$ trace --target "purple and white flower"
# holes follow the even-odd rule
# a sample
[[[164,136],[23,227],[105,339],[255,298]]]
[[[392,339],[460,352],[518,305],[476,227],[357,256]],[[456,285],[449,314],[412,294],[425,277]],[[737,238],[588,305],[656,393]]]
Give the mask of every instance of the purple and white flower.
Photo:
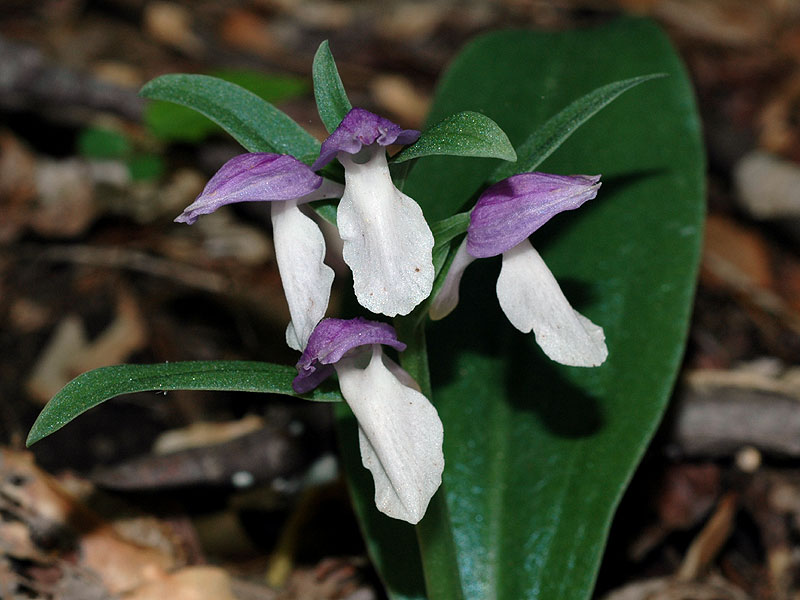
[[[327,308],[334,272],[324,262],[326,248],[323,236],[317,225],[299,209],[299,205],[316,200],[341,197],[343,185],[322,178],[306,165],[291,156],[268,153],[250,153],[233,157],[213,176],[199,196],[175,221],[193,224],[200,215],[211,213],[224,205],[240,202],[261,201],[271,202],[271,212],[275,253],[291,317],[286,333],[287,345],[302,352],[315,326],[323,317]]]
[[[572,366],[598,366],[606,360],[607,351],[603,329],[573,309],[539,254],[527,238],[559,212],[575,209],[596,196],[601,176],[564,176],[535,172],[512,176],[489,187],[481,196],[471,214],[467,237],[458,249],[444,283],[431,305],[429,314],[433,320],[441,319],[454,309],[459,299],[458,289],[464,270],[474,259],[502,255],[502,267],[496,286],[497,295],[502,309],[512,325],[524,333],[533,331],[537,342],[547,356],[559,363]]]
[[[397,189],[391,179],[384,147],[393,144],[407,144],[416,141],[420,133],[414,130],[405,130],[386,119],[360,108],[353,108],[345,117],[337,129],[323,142],[319,159],[311,167],[317,171],[336,157],[345,168],[345,187],[337,213],[337,224],[343,243],[343,257],[353,273],[354,291],[359,303],[370,311],[390,316],[406,315],[431,293],[434,275],[432,259],[433,236],[420,208],[415,201]]]
[[[395,331],[390,325],[359,318],[347,320],[329,318],[321,321],[313,332],[297,365],[298,375],[293,382],[294,391],[301,394],[309,392],[335,371],[338,375],[341,392],[357,419],[362,463],[372,474],[375,487],[375,502],[378,509],[389,516],[415,524],[423,517],[431,498],[440,486],[444,464],[442,447],[443,428],[436,409],[419,390],[414,381],[403,369],[382,353],[381,345],[389,345],[401,352],[406,346],[397,339]]]

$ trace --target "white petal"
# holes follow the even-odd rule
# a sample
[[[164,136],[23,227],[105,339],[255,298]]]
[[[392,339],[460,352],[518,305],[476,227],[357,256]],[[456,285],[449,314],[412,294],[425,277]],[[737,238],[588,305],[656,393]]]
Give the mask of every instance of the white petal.
[[[548,357],[562,364],[573,366],[598,366],[604,362],[608,354],[603,329],[572,309],[553,276],[536,250],[527,239],[503,254],[502,267],[496,288],[501,307],[512,325],[524,333],[533,330],[537,342]]]
[[[465,270],[475,259],[467,250],[467,242],[466,237],[459,247],[447,273],[443,284],[432,303],[429,310],[429,315],[432,320],[439,320],[447,316],[457,306],[459,299],[459,288],[461,279]]]
[[[298,208],[296,200],[272,202],[273,236],[276,256],[283,286],[291,317],[286,333],[287,344],[295,350],[303,351],[313,329],[323,317],[327,309],[334,272],[323,261],[325,257],[325,244],[323,236],[317,225]]]
[[[339,153],[339,159],[345,167],[345,190],[338,207],[337,223],[343,243],[343,257],[353,273],[355,294],[360,304],[371,311],[389,316],[405,315],[429,295],[432,287],[434,274],[432,259],[433,236],[420,208],[415,201],[398,190],[392,183],[383,147],[370,148],[371,157],[364,163],[355,163],[347,153]]]
[[[432,496],[440,486],[444,462],[442,447],[443,427],[436,410],[422,393],[402,384],[387,368],[382,361],[380,348],[376,345],[367,368],[360,368],[357,358],[346,358],[335,364],[342,394],[354,413],[359,425],[359,435],[362,463],[372,473],[375,486],[375,502],[378,509],[389,516],[415,524],[423,517]]]

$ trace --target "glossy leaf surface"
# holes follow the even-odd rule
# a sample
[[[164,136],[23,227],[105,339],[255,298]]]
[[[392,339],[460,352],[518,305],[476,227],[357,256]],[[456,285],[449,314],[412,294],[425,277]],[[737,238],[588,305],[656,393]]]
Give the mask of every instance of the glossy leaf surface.
[[[27,441],[28,446],[56,431],[84,412],[111,398],[124,394],[145,391],[193,390],[236,391],[270,393],[294,396],[319,401],[342,401],[338,387],[322,386],[308,395],[298,396],[291,387],[291,383],[297,372],[294,367],[251,361],[188,361],[171,363],[140,365],[122,365],[99,368],[82,374],[69,383],[49,401],[38,417],[30,431]]]
[[[492,175],[491,180],[498,181],[514,174],[533,171],[581,126],[602,109],[618,98],[621,94],[644,82],[665,76],[662,74],[652,74],[623,80],[607,84],[592,91],[575,101],[549,119],[532,133],[519,147],[518,160],[512,165],[500,164]]]
[[[556,33],[506,32],[482,36],[463,51],[442,80],[429,120],[433,123],[457,111],[479,111],[496,121],[517,147],[572,102],[609,83],[660,72],[670,75],[632,88],[588,121],[544,162],[538,170],[562,174],[601,173],[604,181],[597,198],[575,212],[561,214],[531,237],[576,309],[604,327],[610,355],[605,365],[595,369],[562,367],[547,360],[530,335],[519,334],[503,317],[494,292],[500,259],[480,259],[465,272],[459,306],[447,319],[429,326],[433,400],[445,424],[445,487],[462,586],[451,595],[473,599],[540,600],[581,599],[590,597],[613,512],[665,409],[685,344],[699,254],[704,208],[704,162],[697,115],[686,73],[662,32],[651,22],[627,19],[595,30]],[[403,190],[418,201],[430,220],[446,219],[484,189],[498,165],[497,161],[432,157],[420,160]],[[376,532],[371,542],[402,552],[398,542]],[[388,573],[393,564],[378,559],[379,568]],[[389,585],[396,599],[408,596]],[[422,556],[432,564],[442,557]]]

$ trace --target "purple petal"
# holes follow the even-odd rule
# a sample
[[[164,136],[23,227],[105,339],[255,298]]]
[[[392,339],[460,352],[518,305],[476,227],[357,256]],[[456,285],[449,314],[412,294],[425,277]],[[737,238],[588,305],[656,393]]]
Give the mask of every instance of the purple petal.
[[[350,320],[330,318],[321,320],[309,338],[306,348],[297,364],[298,376],[293,380],[292,387],[298,393],[305,393],[313,389],[333,372],[332,365],[340,360],[348,351],[361,346],[376,344],[388,344],[400,352],[407,346],[398,340],[394,328],[387,324],[358,317]]]
[[[581,175],[565,176],[533,172],[512,176],[489,187],[481,196],[472,212],[467,237],[467,247],[470,254],[478,258],[499,255],[520,243],[555,215],[563,211],[575,209],[596,196],[600,183],[600,175],[592,176]]]
[[[212,213],[220,207],[232,203],[254,201],[272,201],[297,199],[307,195],[320,188],[323,179],[307,166],[292,156],[269,153],[249,153],[236,156],[225,163],[211,179],[198,197],[175,221],[193,224],[199,215]]]
[[[387,146],[393,144],[409,144],[414,142],[420,137],[420,132],[416,130],[405,130],[387,119],[361,108],[353,108],[348,113],[337,128],[322,144],[319,157],[312,166],[312,170],[318,170],[330,162],[339,151],[355,154],[359,152],[362,147],[377,143],[382,146]]]

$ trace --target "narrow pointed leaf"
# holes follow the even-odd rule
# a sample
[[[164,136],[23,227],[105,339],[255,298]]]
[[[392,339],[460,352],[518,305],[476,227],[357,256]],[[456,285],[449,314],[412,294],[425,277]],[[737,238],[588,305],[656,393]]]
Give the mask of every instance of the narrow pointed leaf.
[[[193,74],[171,74],[158,77],[147,83],[140,91],[140,95],[150,99],[170,101],[196,110],[218,124],[250,152],[272,152],[292,155],[309,164],[315,160],[319,151],[320,143],[287,115],[265,100],[237,85],[212,76]]]
[[[495,158],[510,161],[516,160],[516,154],[505,132],[490,118],[480,113],[472,111],[465,111],[449,116],[423,132],[417,142],[403,150],[391,159],[394,164],[425,156],[440,155]]]
[[[631,78],[611,83],[598,88],[573,102],[547,121],[519,146],[517,163],[511,164],[500,164],[492,175],[492,180],[497,181],[518,173],[533,171],[582,125],[598,112],[626,91],[646,81],[663,77],[665,73],[660,73]]]
[[[319,115],[328,132],[333,133],[352,106],[347,96],[327,40],[321,43],[315,55],[312,68],[315,98]]]
[[[431,225],[431,231],[434,237],[436,246],[441,246],[453,240],[453,239],[466,232],[470,221],[470,212],[462,212],[436,222]]]
[[[433,260],[436,275],[438,276],[444,265],[450,251],[452,240],[466,232],[469,225],[470,215],[467,211],[463,213],[458,213],[448,218],[437,222],[431,225],[431,231],[434,236],[435,244],[433,250]],[[434,283],[434,288],[431,293],[431,298],[435,297],[438,287]]]
[[[147,105],[144,115],[144,121],[149,130],[161,140],[197,143],[214,133],[218,133],[221,128],[204,116],[193,109],[170,102],[154,101]],[[303,96],[309,91],[308,82],[300,77],[266,74],[257,71],[230,69],[221,69],[209,72],[208,75],[220,78],[240,86],[273,104],[292,98]]]
[[[99,368],[82,374],[70,382],[49,401],[36,420],[28,436],[27,445],[31,445],[56,431],[84,412],[111,398],[128,393],[147,391],[188,390],[236,391],[270,393],[294,396],[317,401],[335,402],[342,399],[340,393],[329,385],[318,388],[308,395],[299,396],[293,391],[291,383],[297,372],[294,367],[251,361],[188,361],[171,363],[140,365],[122,365]]]

